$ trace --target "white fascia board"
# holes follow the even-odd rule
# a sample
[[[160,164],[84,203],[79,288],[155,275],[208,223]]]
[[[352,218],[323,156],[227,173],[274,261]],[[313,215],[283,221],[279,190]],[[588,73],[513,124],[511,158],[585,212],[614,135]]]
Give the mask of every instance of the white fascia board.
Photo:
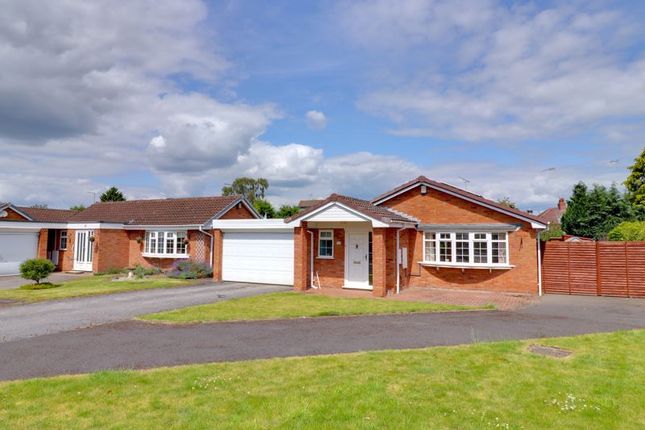
[[[283,219],[233,219],[219,220],[213,220],[211,226],[213,229],[225,231],[292,231],[294,227],[293,223],[286,224]]]
[[[117,223],[108,223],[92,222],[84,223],[81,222],[77,223],[68,223],[67,226],[68,229],[79,230],[89,229],[93,230],[108,229],[113,229],[120,230],[124,229],[124,225]]]
[[[178,231],[189,230],[197,230],[203,225],[199,224],[195,224],[191,225],[124,225],[123,228],[125,230],[150,230],[157,231],[162,230],[167,231],[180,230]]]
[[[67,229],[67,223],[46,223],[42,222],[20,221],[0,221],[0,231],[10,230],[21,231],[38,231],[42,229]]]
[[[447,194],[470,202],[490,209],[529,223],[533,229],[546,229],[547,225],[514,213],[480,201],[450,191],[425,182],[421,182],[409,186],[391,195],[374,202],[373,205],[378,205],[397,196],[422,185]]]

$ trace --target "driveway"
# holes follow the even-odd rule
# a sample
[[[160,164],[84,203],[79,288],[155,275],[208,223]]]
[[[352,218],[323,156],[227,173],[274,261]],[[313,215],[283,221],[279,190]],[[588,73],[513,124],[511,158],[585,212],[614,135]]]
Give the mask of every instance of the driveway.
[[[353,317],[338,317],[249,322],[203,324],[176,326],[129,321],[4,343],[0,344],[0,380],[90,372],[103,369],[136,369],[194,363],[245,360],[263,358],[312,355],[388,349],[401,349],[502,340],[565,336],[641,328],[645,328],[645,300],[559,296],[546,296],[538,303],[518,311],[485,311]]]
[[[45,302],[41,303],[0,308],[0,342],[3,342],[65,331],[102,324],[126,320],[142,314],[213,302],[220,300],[255,295],[270,292],[290,290],[289,287],[282,286],[238,283],[209,283],[197,286],[146,290]]]
[[[0,276],[0,289],[10,289],[17,288],[23,285],[27,284],[32,283],[32,281],[26,280],[20,276]],[[45,282],[57,283],[77,279],[86,276],[92,276],[91,273],[76,274],[72,274],[60,272],[54,272],[45,280],[42,281]]]

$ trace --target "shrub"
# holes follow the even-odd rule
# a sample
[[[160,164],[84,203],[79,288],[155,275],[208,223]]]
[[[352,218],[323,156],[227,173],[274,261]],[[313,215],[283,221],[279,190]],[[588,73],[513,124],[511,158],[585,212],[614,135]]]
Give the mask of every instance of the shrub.
[[[95,272],[94,275],[95,276],[111,275],[115,275],[122,274],[126,272],[126,269],[122,268],[111,268],[101,272]]]
[[[175,264],[169,276],[174,278],[187,279],[192,279],[207,278],[212,276],[212,268],[207,265],[203,263],[197,262],[190,260],[184,260],[176,263]]]
[[[156,267],[145,267],[140,264],[137,265],[136,265],[133,271],[134,276],[138,279],[142,279],[146,276],[150,276],[160,274],[162,270]]]
[[[628,221],[620,224],[611,230],[608,234],[608,239],[614,241],[645,241],[645,221]]]
[[[22,290],[42,290],[60,287],[62,285],[60,284],[54,284],[47,282],[43,282],[45,283],[35,284],[29,284],[23,285],[19,288]]]
[[[55,266],[50,260],[46,259],[31,259],[27,260],[20,265],[20,270],[21,276],[25,279],[33,280],[39,285],[41,280],[46,278],[55,270]]]

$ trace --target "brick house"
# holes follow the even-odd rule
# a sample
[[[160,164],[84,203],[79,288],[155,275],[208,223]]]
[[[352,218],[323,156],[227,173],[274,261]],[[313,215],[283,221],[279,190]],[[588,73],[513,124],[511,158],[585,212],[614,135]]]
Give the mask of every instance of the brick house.
[[[132,267],[139,264],[148,267],[152,266],[167,270],[178,260],[188,259],[212,265],[212,233],[208,225],[214,219],[239,219],[260,218],[252,206],[244,198],[236,196],[181,198],[96,203],[81,212],[67,210],[26,208],[5,204],[1,211],[7,214],[0,218],[0,274],[15,274],[20,261],[35,257],[51,259],[61,271],[85,271],[100,272],[115,268]]]
[[[540,293],[540,279],[538,233],[547,226],[536,216],[504,206],[480,196],[422,176],[404,184],[370,201],[361,200],[335,194],[287,220],[294,228],[294,287],[299,290],[320,286],[324,288],[354,288],[371,290],[376,297],[410,286],[421,287],[425,286],[513,292],[535,294]]]

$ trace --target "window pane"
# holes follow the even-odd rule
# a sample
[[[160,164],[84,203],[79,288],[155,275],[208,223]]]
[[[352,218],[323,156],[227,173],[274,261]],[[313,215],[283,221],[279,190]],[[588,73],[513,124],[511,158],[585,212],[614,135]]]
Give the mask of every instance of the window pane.
[[[467,241],[457,241],[456,244],[456,261],[459,262],[464,263],[468,263],[469,261],[469,242]]]
[[[165,238],[166,244],[166,253],[169,254],[174,254],[175,244],[175,234],[171,232],[166,232],[166,240]]]
[[[440,240],[439,243],[439,257],[440,257],[439,261],[444,262],[451,262],[452,260],[452,242],[449,240]]]
[[[506,257],[506,246],[505,242],[492,242],[492,263],[504,264],[507,262]]]
[[[434,234],[432,240],[426,240],[425,243],[425,261],[429,261],[433,262],[436,261],[436,247],[434,239]]]
[[[487,242],[483,241],[473,241],[473,248],[474,254],[473,253],[474,263],[487,263]]]
[[[157,237],[158,235],[157,244],[157,253],[162,254],[164,253],[164,232],[158,232]]]
[[[186,239],[186,233],[182,232],[179,232],[176,234],[177,238],[177,254],[186,254],[187,250]]]
[[[486,233],[474,233],[474,239],[477,240],[485,240],[486,238]]]
[[[331,238],[332,236],[332,232],[330,231],[321,231],[320,234],[320,238]]]

